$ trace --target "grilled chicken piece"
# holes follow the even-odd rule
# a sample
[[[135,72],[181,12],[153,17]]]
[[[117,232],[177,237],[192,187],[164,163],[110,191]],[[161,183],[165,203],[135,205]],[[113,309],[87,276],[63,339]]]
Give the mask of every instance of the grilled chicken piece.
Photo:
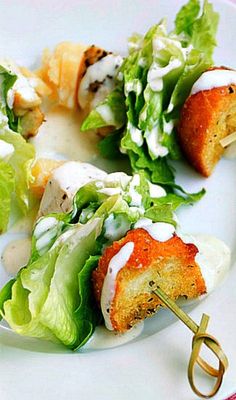
[[[45,180],[42,181],[43,196],[40,205],[38,217],[49,214],[53,212],[67,212],[72,209],[73,199],[77,191],[85,184],[93,180],[106,178],[107,173],[90,164],[73,161],[65,162],[55,168],[53,166],[53,160],[48,165],[48,173],[46,177],[47,184],[44,186]],[[40,194],[40,185],[37,189]],[[52,170],[50,167],[51,164]]]

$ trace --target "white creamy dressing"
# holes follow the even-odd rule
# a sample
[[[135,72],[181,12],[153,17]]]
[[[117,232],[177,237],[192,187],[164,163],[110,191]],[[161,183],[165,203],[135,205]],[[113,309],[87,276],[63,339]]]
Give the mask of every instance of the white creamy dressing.
[[[140,114],[139,119],[141,121],[145,121],[147,117],[147,108],[146,105]]]
[[[49,230],[53,228],[58,225],[58,221],[56,218],[52,217],[48,217],[39,220],[34,230],[34,235],[37,241],[37,239],[38,239]]]
[[[179,232],[176,234],[182,239],[184,243],[193,243],[198,248],[198,252],[195,258],[195,260],[199,266],[207,289],[207,294],[211,293],[214,289],[222,283],[226,276],[229,270],[230,266],[231,256],[231,252],[228,246],[221,240],[213,236],[209,235],[200,234],[190,235]]]
[[[175,121],[171,120],[168,122],[167,123],[165,119],[163,119],[163,130],[166,134],[170,135],[172,132],[174,128],[174,122]]]
[[[58,231],[63,223],[63,222],[57,220],[56,218],[52,217],[45,217],[47,218],[40,219],[37,224],[34,231],[34,236],[36,240],[36,248],[40,255],[50,243],[57,234]]]
[[[12,88],[9,89],[7,95],[7,103],[9,107],[9,108],[13,108],[14,102],[14,100],[16,93],[21,97],[25,104],[30,107],[34,107],[39,105],[41,104],[41,100],[37,94],[34,88],[31,84],[29,80],[21,74],[18,74],[18,75],[17,79]]]
[[[46,233],[41,237],[37,240],[36,244],[36,248],[40,256],[41,255],[45,252],[45,250],[48,248],[49,244],[55,236],[55,231],[49,231]]]
[[[110,318],[110,311],[111,303],[113,299],[115,292],[116,278],[118,273],[127,263],[134,250],[134,242],[128,242],[123,246],[115,256],[113,256],[109,263],[106,276],[104,280],[102,291],[101,300],[101,308],[105,323],[106,328],[109,330],[113,330],[112,324]]]
[[[99,169],[90,164],[77,162],[73,161],[69,161],[57,168],[53,173],[48,183],[47,183],[45,191],[40,204],[39,215],[40,216],[48,214],[52,212],[67,212],[71,210],[74,196],[79,189],[81,187],[92,180],[103,179],[107,176],[106,172]]]
[[[161,36],[157,35],[158,36],[154,37],[152,44],[153,44],[153,52],[154,54],[159,51],[164,49],[169,46],[173,46],[177,48],[181,53],[185,54],[185,51],[183,51],[183,48],[179,40],[177,39]],[[166,29],[164,32],[166,33]]]
[[[140,176],[137,174],[135,174],[130,182],[129,190],[127,194],[131,197],[131,200],[130,205],[139,207],[142,206],[142,196],[140,193],[139,194],[135,188],[140,185]]]
[[[120,333],[115,331],[111,331],[107,329],[103,326],[96,327],[95,332],[89,340],[83,347],[82,351],[88,349],[106,349],[110,348],[117,347],[133,340],[141,334],[143,330],[144,326],[144,322],[142,321],[124,333]]]
[[[4,159],[5,161],[9,160],[9,159],[14,152],[14,146],[12,144],[8,143],[3,140],[0,139],[0,159]]]
[[[166,191],[160,186],[152,183],[149,181],[148,180],[149,189],[149,193],[151,198],[157,198],[162,197],[166,195]]]
[[[127,128],[129,130],[131,138],[132,141],[137,144],[138,147],[141,147],[143,144],[144,140],[142,135],[142,131],[134,126],[129,122],[128,121]]]
[[[144,217],[140,218],[136,223],[135,222],[134,229],[143,228],[144,228],[151,225],[153,223],[151,219]]]
[[[115,125],[115,122],[113,114],[111,108],[106,104],[102,104],[97,107],[96,110],[100,115],[104,121],[105,121],[107,125],[111,125],[111,126]]]
[[[106,184],[112,183],[112,185],[115,181],[123,190],[125,190],[129,182],[131,181],[132,177],[123,172],[115,172],[113,173],[107,174],[104,180]]]
[[[172,238],[175,232],[175,228],[172,224],[161,222],[152,222],[152,220],[144,217],[137,221],[135,225],[134,224],[134,229],[141,228],[142,228],[155,240],[160,242],[164,242]]]
[[[168,114],[172,112],[174,108],[174,105],[171,101],[168,106],[167,111]]]
[[[8,125],[8,119],[6,115],[5,116],[5,111],[1,105],[0,108],[0,124],[4,126]],[[3,100],[1,97],[1,91],[0,94],[0,101],[2,104]],[[1,85],[1,78],[0,80],[0,87]]]
[[[179,58],[171,57],[168,64],[166,66],[162,66],[157,62],[154,60],[149,69],[147,77],[147,81],[151,89],[155,92],[159,92],[163,90],[163,78],[168,75],[172,71],[181,67],[183,63]],[[155,55],[160,51],[164,49],[169,45],[174,46],[178,49],[180,57],[185,61],[187,53],[191,49],[184,49],[179,41],[169,38],[157,36],[153,39],[152,43],[153,47],[153,55],[155,60]]]
[[[175,227],[173,225],[166,223],[160,222],[156,222],[144,227],[143,229],[145,229],[153,239],[158,241],[160,242],[164,242],[172,238],[175,231]]]
[[[23,238],[11,241],[4,249],[1,258],[4,268],[9,275],[15,276],[21,268],[22,267],[26,265],[30,257],[31,249],[31,239],[30,237],[26,237],[24,238]]]
[[[167,37],[160,37],[159,35],[153,38],[153,51],[154,55],[161,50],[166,50],[164,49],[169,47],[167,46],[173,46],[179,51],[179,55],[182,56],[183,60],[186,60],[186,58],[193,48],[192,44],[186,47],[182,47],[181,42],[179,41],[179,37],[176,37],[176,40],[174,36],[171,37],[173,38]],[[164,29],[164,33],[166,33],[166,29]]]
[[[123,81],[124,77],[124,75],[120,70],[117,75],[117,79],[120,81]]]
[[[41,100],[35,90],[34,85],[32,78],[28,78],[23,75],[16,64],[11,60],[4,59],[6,60],[1,60],[1,64],[9,71],[15,74],[17,78],[13,86],[8,90],[7,97],[7,103],[8,107],[12,109],[14,104],[15,94],[17,93],[21,98],[27,107],[34,107],[41,104]]]
[[[156,125],[151,131],[147,131],[145,132],[147,144],[149,149],[154,156],[155,157],[163,157],[167,155],[168,153],[168,149],[164,146],[161,145],[158,141],[158,128]]]
[[[135,92],[137,96],[141,94],[142,90],[142,84],[140,80],[138,79],[132,79],[134,80],[125,83],[125,87],[124,88],[126,97],[131,92]]]
[[[89,106],[91,100],[91,96],[90,85],[96,82],[101,82],[101,84],[97,91],[93,97],[93,107],[105,98],[108,93],[114,88],[114,81],[113,79],[117,71],[117,68],[123,63],[123,58],[119,55],[109,54],[103,58],[87,68],[86,72],[80,83],[78,94],[78,101],[80,105],[83,109]]]
[[[236,71],[222,69],[220,70],[212,70],[204,72],[200,77],[194,84],[191,91],[190,95],[193,95],[201,91],[210,90],[214,88],[226,86],[228,86],[232,84],[236,85]]]
[[[138,65],[144,68],[145,68],[145,67],[147,63],[145,58],[143,57],[141,57],[138,62]]]
[[[141,48],[143,44],[143,38],[141,35],[140,38],[137,38],[136,41],[132,40],[129,40],[128,43],[128,49],[131,50],[137,50],[141,49]]]
[[[45,158],[86,161],[97,155],[98,153],[96,146],[99,140],[99,139],[95,132],[80,133],[80,126],[84,116],[76,111],[71,111],[59,106],[58,106],[46,112],[46,121],[41,126],[37,135],[29,140],[33,143],[36,149],[36,154],[37,158]]]
[[[98,192],[106,195],[111,196],[118,194],[121,194],[122,192],[121,188],[117,187],[113,188],[103,188],[98,190]]]
[[[153,62],[148,72],[147,78],[147,82],[149,83],[151,89],[155,92],[159,92],[163,90],[163,78],[167,75],[172,71],[180,67],[182,64],[180,60],[174,58],[170,60],[169,64],[168,64],[164,67],[162,67],[155,62]]]
[[[117,215],[115,219],[114,214],[110,214],[106,219],[104,223],[104,229],[105,231],[103,236],[111,242],[117,241],[123,237],[124,237],[130,228],[131,223],[130,222],[124,215]]]
[[[231,257],[231,253],[229,247],[221,240],[209,235],[199,234],[194,236],[181,233],[177,232],[178,236],[186,243],[191,243],[195,244],[199,251],[196,255],[195,260],[199,266],[206,285],[207,291],[208,294],[223,281],[229,270]]]

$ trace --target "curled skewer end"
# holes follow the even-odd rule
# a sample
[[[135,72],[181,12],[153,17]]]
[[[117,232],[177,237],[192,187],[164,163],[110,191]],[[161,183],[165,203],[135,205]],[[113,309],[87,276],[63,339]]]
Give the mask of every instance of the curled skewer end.
[[[163,305],[170,309],[194,334],[192,344],[192,350],[188,367],[188,377],[189,383],[194,393],[198,396],[204,398],[211,398],[215,396],[219,390],[222,384],[224,374],[228,366],[228,360],[219,343],[216,338],[206,332],[209,320],[209,316],[205,314],[202,315],[202,318],[199,326],[181,309],[177,305],[173,300],[169,298],[167,294],[159,287],[152,291],[162,301]],[[202,393],[196,386],[194,376],[194,374],[196,363],[205,373],[217,379],[214,386],[210,393],[206,394]],[[218,369],[213,368],[209,363],[202,359],[199,354],[204,343],[214,354],[218,359],[219,362]]]

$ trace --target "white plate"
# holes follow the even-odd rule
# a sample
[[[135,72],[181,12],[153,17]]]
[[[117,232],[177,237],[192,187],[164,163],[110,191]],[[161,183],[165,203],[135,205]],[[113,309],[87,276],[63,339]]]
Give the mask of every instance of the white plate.
[[[175,322],[166,311],[161,317],[157,316],[149,323],[141,340],[113,349],[76,354],[49,344],[19,337],[0,327],[0,400],[21,399],[27,400],[82,399],[111,400],[146,399],[169,399],[182,400],[194,398],[188,385],[186,371],[191,344],[191,333],[179,322]],[[134,31],[144,32],[161,18],[166,15],[172,20],[183,1],[171,0],[128,1],[92,0],[57,0],[34,2],[27,0],[13,0],[9,3],[5,0],[0,3],[1,26],[0,57],[9,56],[18,62],[30,66],[36,64],[44,46],[52,46],[60,41],[69,40],[99,44],[108,49],[124,52],[126,48],[126,38]],[[183,209],[178,214],[184,231],[194,233],[200,232],[215,235],[222,239],[231,247],[233,264],[236,259],[236,189],[235,185],[236,161],[222,160],[211,178],[204,180],[186,166],[181,166],[178,181],[193,192],[203,186],[207,187],[207,194],[203,200],[192,208]],[[203,311],[211,316],[210,332],[218,338],[229,358],[230,367],[225,377],[224,384],[216,399],[221,400],[236,390],[236,351],[235,340],[236,324],[235,320],[236,298],[235,282],[236,278],[236,269],[233,265],[228,278],[218,289],[191,312],[191,316],[198,322]],[[221,16],[218,37],[219,46],[215,53],[216,63],[231,66],[236,66],[235,28],[236,8],[231,2],[212,1]],[[0,268],[1,285],[6,277]]]

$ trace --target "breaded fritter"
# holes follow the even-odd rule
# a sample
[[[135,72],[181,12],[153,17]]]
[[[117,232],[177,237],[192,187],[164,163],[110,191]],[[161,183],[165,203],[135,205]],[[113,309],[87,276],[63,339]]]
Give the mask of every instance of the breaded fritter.
[[[178,130],[178,136],[181,147],[188,160],[196,170],[206,177],[210,176],[213,170],[223,153],[224,149],[220,143],[221,140],[236,130],[236,86],[232,84],[228,86],[216,87],[210,90],[201,91],[188,97],[182,109]],[[228,69],[221,67],[213,69]]]
[[[100,305],[104,280],[111,260],[127,242],[134,242],[134,248],[133,252],[125,266],[117,273],[115,284],[115,293],[111,303],[109,314],[112,325],[115,331],[124,332],[141,320],[152,315],[157,311],[161,304],[160,299],[151,291],[158,286],[170,296],[174,300],[181,296],[191,299],[206,293],[206,286],[199,267],[195,261],[195,257],[198,251],[197,247],[193,244],[185,244],[176,234],[166,242],[160,242],[152,238],[147,231],[141,228],[129,231],[126,236],[119,241],[115,242],[105,250],[99,261],[98,267],[93,271],[92,278],[95,296],[98,303]]]

